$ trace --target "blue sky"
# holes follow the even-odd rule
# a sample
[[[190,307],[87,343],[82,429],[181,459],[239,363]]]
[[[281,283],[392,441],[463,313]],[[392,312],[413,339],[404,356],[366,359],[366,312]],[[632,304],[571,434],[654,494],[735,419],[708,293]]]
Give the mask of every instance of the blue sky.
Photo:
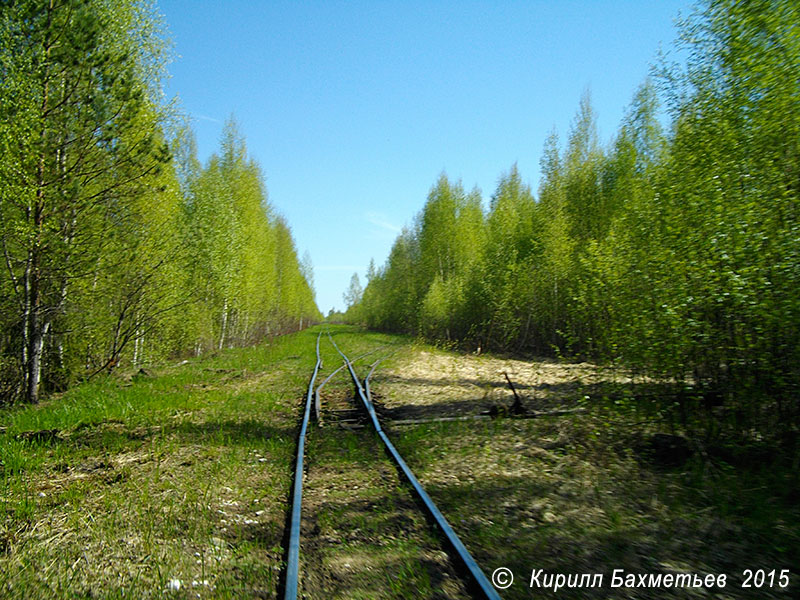
[[[343,308],[342,295],[355,271],[363,280],[370,258],[383,265],[396,236],[423,206],[432,185],[442,171],[468,188],[478,187],[487,203],[500,176],[515,163],[535,191],[538,186],[539,161],[545,137],[554,127],[565,140],[582,93],[589,88],[603,142],[612,138],[637,86],[646,78],[660,46],[668,52],[675,37],[674,18],[691,12],[692,2],[668,0],[481,2],[338,2],[158,0],[175,48],[166,91],[193,120],[201,161],[216,151],[223,122],[233,113],[246,139],[250,155],[262,165],[271,204],[289,220],[300,256],[308,250],[314,267],[317,302],[324,314],[332,307]]]

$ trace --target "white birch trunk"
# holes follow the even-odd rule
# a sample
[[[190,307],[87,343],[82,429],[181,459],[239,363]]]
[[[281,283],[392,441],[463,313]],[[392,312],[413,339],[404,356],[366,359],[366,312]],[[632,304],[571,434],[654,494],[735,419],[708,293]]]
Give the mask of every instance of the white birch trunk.
[[[227,325],[228,317],[228,303],[227,298],[224,301],[222,313],[222,323],[221,332],[218,349],[221,350],[223,349],[226,336]]]

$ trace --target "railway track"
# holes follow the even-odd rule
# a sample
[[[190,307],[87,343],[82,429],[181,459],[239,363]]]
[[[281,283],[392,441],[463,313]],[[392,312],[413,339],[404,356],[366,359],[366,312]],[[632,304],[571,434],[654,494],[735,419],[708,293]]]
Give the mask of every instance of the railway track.
[[[306,398],[306,402],[299,436],[292,496],[292,507],[290,521],[290,531],[288,548],[286,573],[284,582],[285,598],[297,599],[300,537],[300,525],[302,513],[302,495],[303,473],[306,434],[311,413],[313,392],[316,378],[322,363],[320,352],[321,331],[316,340],[316,363],[309,384]]]
[[[365,379],[360,380],[352,363],[380,350],[380,347],[351,360],[347,357],[328,333],[329,340],[341,357],[343,364],[332,372],[315,388],[316,379],[321,365],[320,346],[321,332],[316,341],[317,362],[310,380],[299,438],[292,498],[292,510],[290,520],[290,532],[284,583],[284,600],[294,600],[298,598],[299,574],[300,523],[302,514],[303,471],[306,436],[312,413],[320,425],[329,419],[347,427],[362,426],[365,421],[372,426],[383,444],[387,454],[414,491],[429,520],[433,522],[444,537],[450,550],[450,557],[461,566],[461,570],[468,580],[476,597],[500,600],[500,596],[406,463],[389,438],[382,426],[372,400],[369,381],[376,368],[388,355],[373,362]],[[319,390],[344,368],[349,371],[356,393],[356,406],[333,402],[323,414]]]

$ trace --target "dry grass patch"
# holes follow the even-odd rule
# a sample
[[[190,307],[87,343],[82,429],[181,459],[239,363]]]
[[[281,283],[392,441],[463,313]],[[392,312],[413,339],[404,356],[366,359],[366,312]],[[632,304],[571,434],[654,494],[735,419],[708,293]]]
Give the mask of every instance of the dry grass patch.
[[[527,409],[534,410],[574,407],[588,387],[603,383],[625,383],[631,380],[625,373],[604,371],[588,363],[569,363],[549,359],[530,361],[486,355],[460,354],[449,353],[425,347],[407,351],[391,361],[390,366],[380,369],[373,378],[376,397],[384,406],[386,417],[390,419],[461,416],[478,414],[490,410],[492,406],[511,406],[514,397],[505,377],[507,373]]]

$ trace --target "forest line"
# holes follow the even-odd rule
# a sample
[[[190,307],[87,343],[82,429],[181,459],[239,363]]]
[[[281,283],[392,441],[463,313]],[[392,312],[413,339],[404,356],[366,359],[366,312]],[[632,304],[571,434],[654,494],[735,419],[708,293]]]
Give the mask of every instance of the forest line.
[[[310,259],[299,260],[289,226],[269,202],[260,167],[247,153],[246,144],[233,119],[226,124],[218,151],[202,166],[198,160],[193,135],[164,97],[162,86],[168,54],[164,27],[149,1],[57,0],[47,2],[29,0],[4,4],[0,12],[0,230],[3,254],[0,272],[0,403],[23,399],[36,403],[42,392],[63,390],[73,382],[125,365],[135,367],[172,356],[194,354],[253,342],[265,336],[299,327],[320,316],[314,300]]]
[[[656,417],[699,429],[710,437],[722,435],[755,439],[785,435],[800,422],[800,217],[798,199],[800,188],[800,7],[794,2],[713,0],[679,24],[677,45],[686,57],[685,65],[661,62],[654,77],[639,88],[613,141],[606,147],[599,142],[589,93],[583,97],[563,149],[555,132],[546,139],[541,166],[541,182],[536,199],[515,166],[502,176],[485,212],[479,190],[467,191],[444,173],[434,185],[420,214],[398,237],[384,266],[370,265],[363,295],[356,280],[348,292],[348,319],[381,330],[406,332],[480,351],[486,349],[588,358],[626,367],[638,376],[669,383],[669,392],[647,406]],[[659,104],[666,104],[672,124],[665,132],[659,121]]]

